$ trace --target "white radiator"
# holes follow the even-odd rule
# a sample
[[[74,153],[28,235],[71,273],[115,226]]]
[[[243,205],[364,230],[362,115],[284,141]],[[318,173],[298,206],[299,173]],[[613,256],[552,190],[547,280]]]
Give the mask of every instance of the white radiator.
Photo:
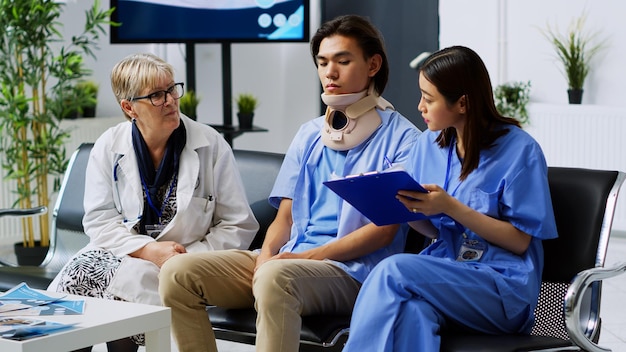
[[[65,142],[67,157],[68,159],[81,143],[86,142],[93,142],[108,128],[120,122],[124,121],[124,117],[99,117],[95,118],[84,118],[72,120],[63,120],[60,127],[70,132],[70,138]],[[0,243],[3,244],[21,241],[21,224],[19,219],[12,217],[2,217],[0,220]],[[13,182],[0,179],[0,208],[10,208],[17,198],[12,193],[15,188]],[[49,209],[50,217],[56,198],[56,194],[53,194]],[[3,171],[0,175],[4,175]],[[52,186],[52,182],[48,183]]]
[[[528,106],[530,124],[524,127],[540,144],[546,157],[549,166],[579,167],[586,168],[626,171],[626,108],[586,105],[558,105],[533,103]],[[613,228],[618,231],[626,231],[626,184],[621,190],[613,224]]]

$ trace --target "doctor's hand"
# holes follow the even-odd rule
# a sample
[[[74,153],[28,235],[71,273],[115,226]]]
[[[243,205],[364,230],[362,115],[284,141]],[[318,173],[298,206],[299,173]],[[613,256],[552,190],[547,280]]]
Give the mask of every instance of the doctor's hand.
[[[150,261],[160,268],[167,260],[176,255],[186,253],[185,247],[178,243],[173,241],[163,241],[161,242],[151,242],[140,249],[130,254],[131,256]]]
[[[403,190],[398,191],[396,198],[410,211],[417,213],[422,213],[428,216],[443,213],[447,213],[456,202],[456,199],[448,194],[444,189],[436,185],[428,184],[422,186],[430,192],[426,193]]]

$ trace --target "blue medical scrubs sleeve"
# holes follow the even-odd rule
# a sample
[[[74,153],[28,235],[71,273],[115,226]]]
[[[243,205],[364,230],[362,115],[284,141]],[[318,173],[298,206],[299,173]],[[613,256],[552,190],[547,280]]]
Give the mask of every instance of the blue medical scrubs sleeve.
[[[529,159],[535,159],[537,160],[528,162],[518,173],[505,188],[501,202],[503,204],[502,215],[518,229],[532,236],[543,240],[557,237],[556,227],[553,215],[549,186],[545,180],[547,173],[547,168],[545,160],[540,150],[538,145],[534,144],[529,147],[530,150],[526,153]]]
[[[311,139],[302,137],[302,135],[312,128],[311,124],[317,125],[315,120],[301,126],[295,137],[292,141],[286,153],[269,198],[269,203],[277,209],[283,198],[293,199],[294,195],[295,186],[298,180],[300,167],[303,162],[302,158],[307,148],[307,143]]]

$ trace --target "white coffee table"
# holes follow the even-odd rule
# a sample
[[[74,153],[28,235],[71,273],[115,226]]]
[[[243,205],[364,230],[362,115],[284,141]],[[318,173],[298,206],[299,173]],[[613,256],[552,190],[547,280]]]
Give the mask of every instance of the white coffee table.
[[[63,323],[79,323],[73,329],[52,333],[48,335],[24,341],[16,341],[0,338],[0,352],[65,352],[114,340],[145,332],[147,352],[171,352],[170,329],[171,317],[169,308],[156,306],[68,295],[66,299],[85,299],[85,313],[81,315],[49,316],[40,316],[35,318]]]

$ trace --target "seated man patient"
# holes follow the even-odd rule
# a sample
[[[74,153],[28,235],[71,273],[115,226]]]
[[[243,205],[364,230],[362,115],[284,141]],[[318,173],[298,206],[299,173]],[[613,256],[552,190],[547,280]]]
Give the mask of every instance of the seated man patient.
[[[159,290],[164,304],[172,308],[172,328],[180,352],[217,351],[216,342],[206,310],[207,305],[231,308],[255,308],[257,312],[256,350],[261,352],[298,351],[302,316],[325,313],[347,314],[351,312],[362,282],[377,263],[387,256],[403,251],[408,226],[397,224],[377,227],[322,184],[334,175],[343,176],[386,168],[385,159],[401,164],[405,162],[409,151],[415,144],[420,131],[381,97],[388,79],[389,69],[382,36],[368,20],[358,16],[349,15],[336,18],[322,25],[312,38],[310,48],[324,92],[321,97],[328,107],[325,115],[303,124],[289,147],[270,197],[271,204],[278,208],[277,216],[269,227],[260,252],[238,250],[191,253],[174,257],[163,265],[160,275]]]
[[[161,265],[179,254],[234,248],[247,249],[259,227],[249,206],[231,148],[218,132],[181,114],[179,110],[179,100],[184,94],[183,83],[175,82],[173,67],[152,54],[134,54],[123,59],[113,67],[111,75],[112,90],[127,120],[107,130],[96,141],[90,154],[86,172],[83,226],[91,242],[72,258],[51,284],[48,289],[80,295],[150,304],[161,305],[158,289],[158,276]],[[108,351],[137,351],[137,344],[128,338],[108,343]],[[136,335],[135,340],[144,335]]]
[[[344,352],[420,351],[435,352],[440,350],[440,333],[442,329],[452,327],[490,334],[530,333],[540,288],[543,265],[542,240],[556,238],[557,234],[548,184],[546,161],[538,143],[521,129],[516,119],[501,116],[495,108],[489,76],[483,61],[469,48],[457,46],[440,50],[428,57],[419,70],[419,84],[422,96],[418,107],[428,127],[420,137],[410,156],[412,174],[429,192],[400,191],[397,198],[409,209],[432,217],[410,224],[419,232],[436,240],[419,254],[396,254],[381,261],[368,276],[358,296],[352,317],[349,336]]]

